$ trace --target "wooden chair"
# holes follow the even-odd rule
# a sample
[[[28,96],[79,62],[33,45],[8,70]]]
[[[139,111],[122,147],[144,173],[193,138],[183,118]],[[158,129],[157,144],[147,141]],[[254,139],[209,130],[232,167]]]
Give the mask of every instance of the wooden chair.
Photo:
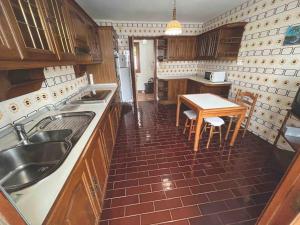
[[[182,113],[187,117],[185,122],[185,126],[183,132],[183,134],[185,134],[187,129],[189,129],[189,131],[188,140],[190,141],[192,133],[195,133],[195,128],[196,126],[195,121],[197,117],[197,115],[195,111],[191,110],[187,110]]]
[[[206,131],[206,128],[210,127],[210,131],[209,136],[207,143],[206,148],[208,148],[210,144],[212,138],[215,133],[219,133],[219,137],[220,147],[222,144],[222,125],[226,124],[225,123],[223,119],[219,117],[209,117],[204,119],[205,124],[202,130],[200,135],[202,136],[203,132]],[[218,127],[219,132],[215,132],[216,127]]]
[[[251,118],[253,114],[256,103],[258,96],[258,94],[255,94],[247,91],[243,92],[239,89],[236,96],[235,101],[238,104],[243,105],[247,107],[247,110],[245,118],[243,122],[245,123],[245,124],[244,128],[239,129],[242,130],[244,130],[243,135],[242,137],[244,138],[246,132],[249,126]],[[225,136],[225,140],[229,139],[228,138],[229,132],[232,131],[231,128],[233,121],[236,117],[232,116],[230,116],[230,119],[226,134]]]

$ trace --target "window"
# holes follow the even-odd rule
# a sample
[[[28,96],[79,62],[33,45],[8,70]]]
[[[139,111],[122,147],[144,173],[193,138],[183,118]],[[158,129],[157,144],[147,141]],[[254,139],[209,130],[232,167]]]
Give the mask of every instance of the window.
[[[135,42],[134,45],[134,63],[135,71],[136,73],[140,73],[140,47],[138,42]]]

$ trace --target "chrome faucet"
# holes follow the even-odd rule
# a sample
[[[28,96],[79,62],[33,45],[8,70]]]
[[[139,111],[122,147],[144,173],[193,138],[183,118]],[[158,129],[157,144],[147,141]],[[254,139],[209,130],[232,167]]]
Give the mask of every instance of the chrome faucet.
[[[30,143],[29,139],[28,137],[24,126],[26,125],[24,124],[17,124],[13,125],[14,128],[20,141],[25,145],[31,144]]]

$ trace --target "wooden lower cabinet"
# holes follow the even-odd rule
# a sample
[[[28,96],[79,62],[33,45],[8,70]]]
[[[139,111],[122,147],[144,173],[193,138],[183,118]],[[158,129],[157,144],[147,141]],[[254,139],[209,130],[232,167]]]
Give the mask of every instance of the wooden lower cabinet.
[[[203,83],[190,80],[188,80],[187,89],[187,93],[190,94],[205,93],[209,93],[221,96],[221,97],[228,98],[229,93],[231,85],[232,84],[205,84]]]
[[[191,80],[187,79],[176,79],[168,80],[160,79],[158,84],[158,88],[159,102],[163,104],[173,104],[177,103],[177,99],[178,95],[186,94],[190,94],[209,93],[221,96],[221,97],[228,98],[229,92],[231,85],[232,84],[208,84]]]
[[[94,131],[80,158],[75,166],[43,224],[52,225],[94,225],[99,224],[104,196],[106,189],[109,168],[119,122],[120,114],[120,104],[112,103],[104,113],[99,124]]]
[[[95,206],[92,185],[90,181],[88,172],[83,162],[79,164],[73,172],[67,184],[58,200],[58,201],[55,207],[46,223],[50,225],[77,225],[81,224],[90,225],[96,225],[99,221],[99,215]]]

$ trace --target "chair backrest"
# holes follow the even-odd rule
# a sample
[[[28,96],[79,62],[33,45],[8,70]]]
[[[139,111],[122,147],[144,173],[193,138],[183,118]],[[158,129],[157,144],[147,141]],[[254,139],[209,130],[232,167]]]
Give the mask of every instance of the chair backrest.
[[[258,94],[255,94],[250,92],[244,91],[244,92],[239,89],[235,98],[235,102],[239,104],[243,105],[247,107],[247,115],[248,119],[250,119],[253,113],[255,105],[256,105],[257,97],[258,99]]]

